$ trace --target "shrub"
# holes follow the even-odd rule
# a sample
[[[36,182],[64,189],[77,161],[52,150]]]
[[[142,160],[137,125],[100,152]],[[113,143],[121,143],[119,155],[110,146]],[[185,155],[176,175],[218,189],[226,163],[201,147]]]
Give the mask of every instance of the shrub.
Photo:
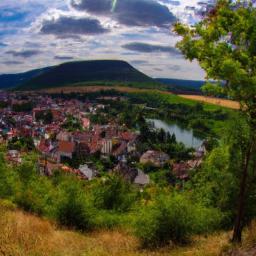
[[[84,195],[85,193],[79,185],[79,183],[75,184],[72,180],[69,185],[65,188],[60,200],[57,204],[56,209],[56,216],[57,220],[60,224],[78,229],[82,231],[90,230],[92,227],[92,223],[93,209],[89,202]]]
[[[183,196],[181,195],[173,195],[171,196],[161,196],[149,206],[143,208],[135,221],[135,233],[141,240],[143,246],[148,247],[153,247],[165,245],[171,241],[179,243],[183,243],[187,241],[192,234],[197,234],[203,232],[208,232],[213,230],[218,227],[221,220],[221,216],[217,210],[206,209],[198,205],[195,205]]]
[[[98,210],[96,216],[94,216],[93,223],[94,228],[99,229],[101,229],[110,230],[115,228],[123,223],[123,219],[126,217],[119,213],[117,213],[112,211],[100,210],[99,212]]]
[[[112,175],[99,182],[96,185],[93,192],[94,196],[94,203],[96,207],[100,209],[111,210],[122,212],[127,211],[135,200],[136,195],[133,193],[131,185],[123,180],[122,178],[116,175]]]

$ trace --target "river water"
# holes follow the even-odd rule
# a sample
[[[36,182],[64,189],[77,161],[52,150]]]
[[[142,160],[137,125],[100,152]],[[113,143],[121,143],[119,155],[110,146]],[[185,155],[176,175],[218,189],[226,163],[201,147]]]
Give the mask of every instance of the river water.
[[[194,135],[192,130],[181,128],[179,125],[171,123],[168,123],[164,121],[156,119],[147,119],[148,122],[153,123],[154,127],[158,129],[162,129],[161,128],[166,132],[168,132],[172,135],[173,134],[175,134],[177,142],[182,142],[186,147],[190,147],[197,148],[201,146],[203,142],[203,140],[195,136]]]

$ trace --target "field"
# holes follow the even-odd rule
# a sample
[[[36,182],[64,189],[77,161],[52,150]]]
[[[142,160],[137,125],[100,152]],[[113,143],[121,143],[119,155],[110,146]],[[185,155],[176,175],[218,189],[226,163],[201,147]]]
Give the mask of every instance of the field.
[[[221,99],[212,97],[201,96],[197,95],[178,95],[181,97],[186,99],[198,101],[202,102],[216,105],[232,109],[239,109],[240,107],[239,103],[235,101],[225,99]]]
[[[120,92],[127,93],[150,93],[161,94],[167,96],[169,96],[173,103],[182,103],[194,105],[198,101],[206,104],[210,110],[212,105],[213,110],[215,106],[223,107],[233,109],[239,109],[239,103],[235,102],[236,101],[215,98],[195,95],[176,95],[170,92],[166,91],[150,89],[144,89],[134,88],[122,86],[70,86],[68,87],[64,87],[45,89],[41,90],[42,92],[53,93],[80,93],[85,93],[96,92],[101,90],[105,91],[112,90],[116,90]]]

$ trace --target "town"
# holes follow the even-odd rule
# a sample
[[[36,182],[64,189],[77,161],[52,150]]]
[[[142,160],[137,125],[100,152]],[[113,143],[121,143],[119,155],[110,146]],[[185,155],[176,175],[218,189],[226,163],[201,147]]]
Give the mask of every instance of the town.
[[[204,143],[196,152],[190,152],[190,159],[183,161],[175,161],[165,152],[147,147],[142,152],[138,150],[138,146],[141,142],[141,131],[138,129],[130,129],[124,124],[121,126],[115,119],[107,120],[107,124],[100,124],[91,121],[92,117],[99,114],[100,111],[105,111],[107,106],[94,100],[89,100],[83,101],[75,99],[56,98],[46,94],[28,93],[0,92],[0,140],[1,144],[6,145],[8,150],[6,157],[9,163],[16,165],[21,164],[24,155],[33,150],[37,153],[38,157],[37,166],[38,171],[41,175],[52,176],[56,170],[74,174],[81,179],[90,180],[101,176],[102,171],[121,175],[124,179],[139,186],[144,186],[150,183],[150,178],[147,171],[150,166],[156,170],[165,167],[175,179],[182,181],[189,179],[189,172],[199,167],[206,152]],[[100,97],[99,100],[115,101],[119,100],[124,101],[124,98],[110,97]],[[101,168],[95,164],[98,160],[105,165]]]

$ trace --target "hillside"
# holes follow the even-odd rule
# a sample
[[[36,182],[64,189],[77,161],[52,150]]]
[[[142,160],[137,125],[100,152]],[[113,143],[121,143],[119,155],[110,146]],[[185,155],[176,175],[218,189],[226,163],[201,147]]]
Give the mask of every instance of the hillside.
[[[93,61],[85,61],[71,62],[58,65],[43,73],[27,81],[17,89],[22,90],[33,90],[49,88],[61,87],[69,85],[100,85],[113,85],[118,84],[132,86],[136,87],[155,88],[163,87],[160,83],[149,77],[137,70],[128,63],[124,61],[108,60],[97,60]]]
[[[0,89],[9,89],[14,88],[20,86],[34,77],[39,75],[51,69],[51,67],[47,67],[45,68],[33,70],[27,72],[15,74],[6,74],[0,75]]]
[[[175,79],[163,78],[157,78],[156,80],[161,83],[167,86],[169,90],[175,93],[182,94],[182,93],[197,94],[201,94],[201,88],[204,84],[205,83],[204,81],[190,80]]]
[[[0,215],[1,213],[0,224],[1,231],[0,238],[0,255],[22,255],[53,256],[82,256],[86,255],[91,256],[137,256],[141,255],[148,256],[213,256],[221,255],[226,256],[251,256],[255,255],[256,247],[255,249],[256,228],[255,223],[246,231],[244,244],[239,248],[234,248],[228,243],[229,237],[229,232],[223,232],[208,236],[199,236],[194,238],[192,243],[185,246],[170,246],[165,248],[152,250],[142,250],[139,245],[138,241],[132,236],[120,230],[102,231],[85,234],[59,227],[53,223],[30,214],[25,213],[16,209],[10,202],[0,200]]]
[[[217,256],[221,251],[223,246],[227,246],[228,234],[224,233],[210,236],[208,238],[202,237],[196,237],[193,243],[187,246],[181,247],[176,246],[153,250],[142,250],[136,238],[120,230],[106,231],[101,231],[84,234],[58,227],[57,225],[41,218],[28,214],[18,210],[8,202],[0,201],[0,212],[1,216],[0,221],[1,234],[0,235],[0,255],[23,255],[54,256],[62,255],[71,256],[87,255],[94,256],[135,256],[139,255],[156,256],[181,256],[208,255]],[[206,250],[209,254],[204,254]]]

